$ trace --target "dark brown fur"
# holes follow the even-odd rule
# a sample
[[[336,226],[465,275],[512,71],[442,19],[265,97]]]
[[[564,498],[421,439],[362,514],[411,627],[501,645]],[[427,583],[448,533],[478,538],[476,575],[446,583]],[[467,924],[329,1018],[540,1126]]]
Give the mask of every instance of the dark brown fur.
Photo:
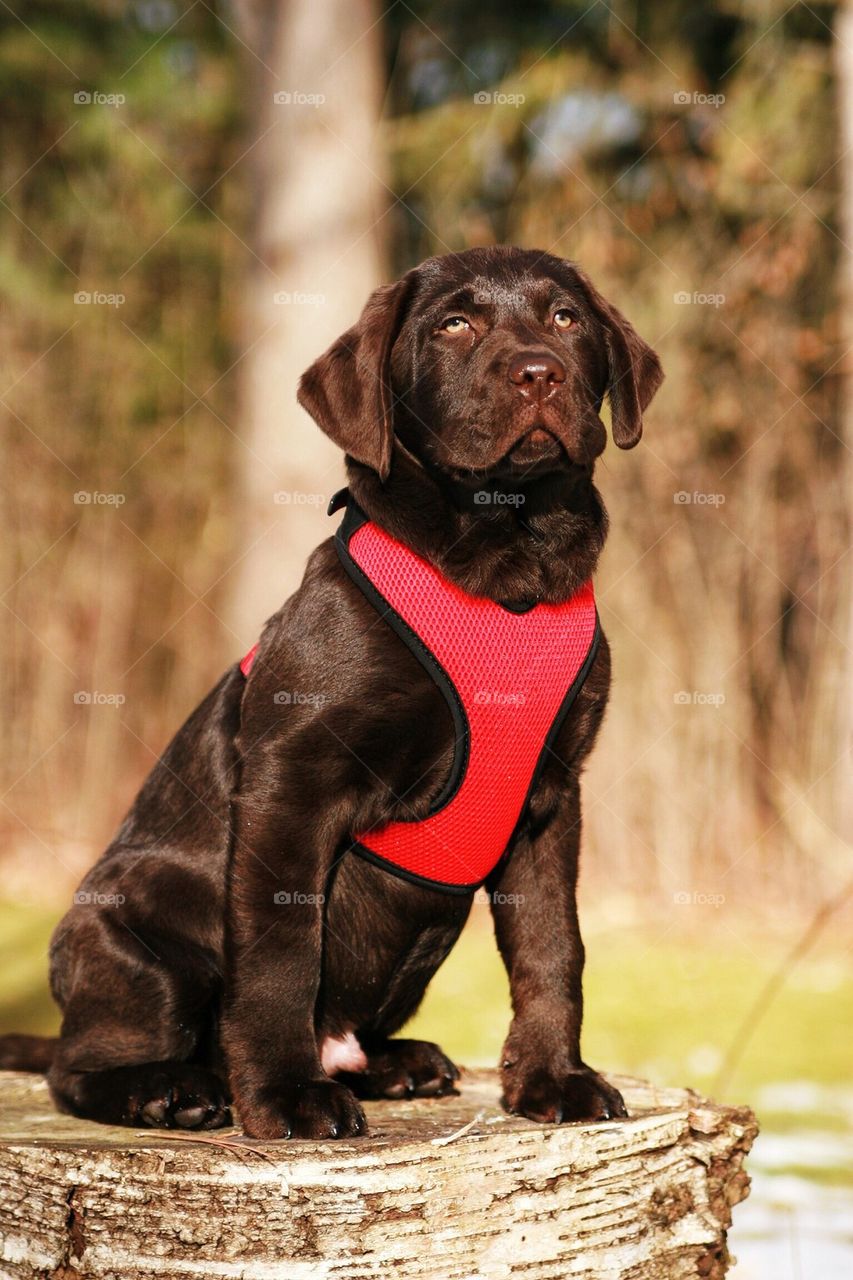
[[[0,1065],[45,1069],[58,1107],[103,1122],[203,1128],[225,1124],[233,1097],[246,1132],[259,1138],[348,1136],[365,1131],[359,1097],[448,1093],[458,1072],[435,1045],[390,1038],[412,1014],[466,921],[471,901],[407,883],[346,851],[350,833],[389,819],[424,815],[446,780],[454,751],[451,717],[438,687],[346,576],[329,539],[312,554],[301,587],[267,623],[249,680],[232,666],[175,737],[53,936],[50,981],[64,1018],[56,1044],[15,1036],[0,1040]],[[609,394],[614,439],[622,448],[637,444],[644,410],[662,379],[658,358],[574,265],[540,252],[484,248],[429,261],[371,297],[360,320],[303,376],[299,400],[347,453],[351,490],[369,516],[430,560],[465,590],[509,602],[566,600],[594,571],[606,534],[606,516],[591,473],[606,440],[598,409]],[[497,938],[510,978],[514,1014],[501,1065],[507,1107],[546,1122],[624,1115],[621,1097],[580,1058],[582,949],[575,904],[580,822],[579,776],[604,714],[610,678],[609,649],[603,641],[592,670],[562,727],[510,857],[489,884]],[[322,1039],[354,1030],[369,1059],[366,1073],[329,1078],[319,1062]],[[523,504],[477,504],[483,488],[523,495]],[[283,690],[304,695],[285,705],[274,696]],[[443,328],[448,316],[461,316],[469,327]]]

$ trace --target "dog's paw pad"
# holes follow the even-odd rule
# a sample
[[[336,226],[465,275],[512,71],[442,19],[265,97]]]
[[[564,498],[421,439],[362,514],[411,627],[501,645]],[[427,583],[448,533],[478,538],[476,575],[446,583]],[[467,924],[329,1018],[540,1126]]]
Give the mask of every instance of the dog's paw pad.
[[[372,1052],[368,1052],[368,1069],[360,1076],[354,1076],[347,1078],[360,1097],[393,1100],[414,1097],[436,1097],[455,1093],[455,1082],[459,1077],[459,1070],[444,1054],[438,1046],[429,1042],[390,1039]]]
[[[191,1129],[199,1128],[208,1117],[212,1109],[208,1104],[198,1104],[194,1106],[185,1106],[175,1110],[174,1115],[175,1122],[179,1127]]]
[[[453,1077],[444,1074],[415,1084],[413,1092],[416,1097],[430,1097],[439,1096],[453,1089]]]
[[[218,1077],[205,1068],[189,1064],[176,1063],[173,1067],[166,1068],[159,1066],[148,1075],[134,1081],[135,1086],[129,1107],[131,1120],[155,1128],[205,1129],[222,1127],[230,1122],[231,1118],[224,1087]]]
[[[167,1096],[150,1100],[141,1107],[141,1116],[145,1123],[153,1127],[162,1127],[166,1124],[169,1110],[170,1098]]]

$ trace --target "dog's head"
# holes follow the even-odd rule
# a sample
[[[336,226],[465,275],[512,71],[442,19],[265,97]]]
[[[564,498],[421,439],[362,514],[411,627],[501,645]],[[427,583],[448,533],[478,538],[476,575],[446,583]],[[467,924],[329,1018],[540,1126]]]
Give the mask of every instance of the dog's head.
[[[613,439],[620,448],[632,448],[642,436],[642,416],[664,377],[658,357],[617,309],[605,300],[579,268],[567,261],[535,250],[490,247],[430,259],[395,283],[383,286],[371,295],[358,322],[342,336],[302,375],[298,399],[320,426],[348,455],[388,478],[396,438],[421,461],[457,478],[499,475],[518,478],[575,467],[590,468],[607,441],[599,413],[605,396],[609,397]]]

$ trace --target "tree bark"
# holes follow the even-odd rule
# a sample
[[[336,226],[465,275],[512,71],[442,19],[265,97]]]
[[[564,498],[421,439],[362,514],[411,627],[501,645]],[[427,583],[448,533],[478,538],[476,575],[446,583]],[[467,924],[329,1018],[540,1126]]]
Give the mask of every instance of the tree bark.
[[[255,640],[261,623],[299,583],[308,553],[331,532],[325,509],[329,495],[343,484],[342,456],[295,402],[300,373],[357,317],[370,291],[383,279],[382,232],[387,203],[376,138],[383,88],[380,14],[373,0],[241,0],[238,10],[246,53],[246,86],[251,121],[246,162],[250,167],[252,215],[244,306],[244,354],[240,362],[241,423],[236,453],[243,556],[235,559],[227,621],[246,646]]]
[[[333,1143],[265,1143],[243,1138],[236,1129],[188,1136],[98,1126],[54,1113],[44,1081],[11,1073],[0,1074],[0,1275],[5,1280],[136,1280],[234,1277],[245,1280],[386,1280],[390,1276],[463,1280],[505,1280],[521,1272],[529,1280],[673,1280],[724,1277],[729,1261],[725,1240],[733,1206],[747,1195],[749,1181],[742,1164],[758,1129],[751,1110],[715,1105],[684,1089],[659,1089],[638,1080],[612,1077],[625,1096],[630,1119],[593,1125],[541,1126],[501,1111],[497,1078],[493,1072],[465,1072],[458,1098],[366,1104],[370,1137]]]

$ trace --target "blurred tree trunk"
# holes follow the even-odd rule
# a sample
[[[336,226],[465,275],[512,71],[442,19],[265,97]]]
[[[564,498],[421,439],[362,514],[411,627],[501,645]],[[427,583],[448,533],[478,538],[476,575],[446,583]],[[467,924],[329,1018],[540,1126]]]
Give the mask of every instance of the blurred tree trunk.
[[[840,253],[841,339],[848,351],[843,361],[842,433],[849,449],[853,447],[853,319],[853,254],[850,247],[853,242],[853,8],[843,4],[837,11],[835,44],[841,180],[840,231],[845,252]],[[847,643],[845,655],[845,674],[841,684],[840,738],[836,771],[838,786],[839,829],[844,839],[853,840],[853,789],[850,785],[853,736],[853,594],[851,594],[847,617]],[[843,579],[850,587],[849,571]]]
[[[242,547],[235,550],[228,621],[243,645],[252,644],[264,619],[276,609],[301,578],[306,556],[332,529],[325,510],[329,495],[344,482],[341,455],[295,402],[298,376],[357,315],[369,291],[382,281],[381,231],[387,207],[376,140],[384,81],[379,8],[370,0],[245,0],[239,9],[251,98],[247,164],[251,164],[251,254],[244,301],[244,354],[241,364],[241,442],[235,450],[242,521]]]

